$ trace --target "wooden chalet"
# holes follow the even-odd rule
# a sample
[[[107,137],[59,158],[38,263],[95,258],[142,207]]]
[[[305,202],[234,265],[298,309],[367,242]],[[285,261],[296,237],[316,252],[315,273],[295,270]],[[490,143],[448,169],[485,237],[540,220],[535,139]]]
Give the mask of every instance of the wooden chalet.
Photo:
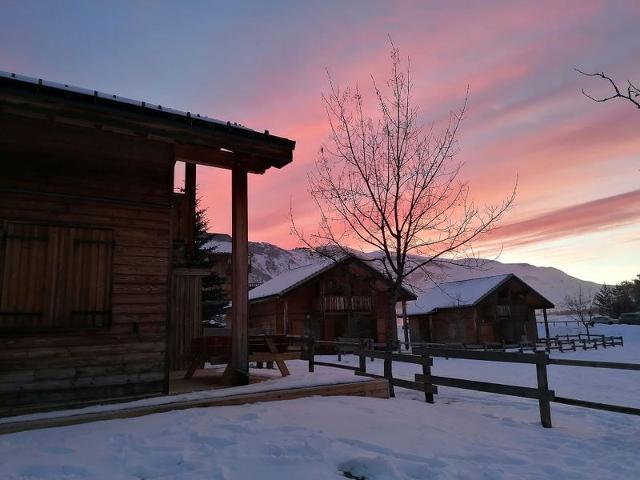
[[[201,334],[201,272],[182,266],[180,252],[193,249],[196,165],[232,169],[233,290],[231,378],[235,385],[248,382],[247,329],[248,286],[247,281],[247,175],[283,167],[292,161],[293,141],[187,112],[51,82],[0,72],[0,413],[35,404],[59,405],[168,392],[170,370],[184,368],[192,338]],[[185,162],[185,193],[173,193],[175,162]]]
[[[259,328],[279,334],[306,335],[322,340],[333,340],[340,337],[355,338],[372,338],[379,342],[384,342],[390,309],[389,280],[372,266],[356,258],[345,257],[337,261],[324,260],[284,272],[250,291],[249,323],[251,327]],[[403,289],[399,301],[416,299],[410,291]]]
[[[407,305],[407,313],[412,343],[453,343],[476,344],[495,343],[516,344],[523,341],[534,341],[538,339],[535,310],[542,308],[546,322],[546,309],[555,307],[552,303],[516,276],[512,274],[507,274],[439,284]]]

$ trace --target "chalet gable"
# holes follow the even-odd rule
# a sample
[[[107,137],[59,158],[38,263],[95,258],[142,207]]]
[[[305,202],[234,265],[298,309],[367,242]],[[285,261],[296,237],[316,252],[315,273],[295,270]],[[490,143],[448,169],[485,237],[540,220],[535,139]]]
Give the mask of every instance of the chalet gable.
[[[345,256],[337,260],[325,259],[321,259],[311,264],[303,266],[284,272],[259,286],[249,291],[249,301],[255,302],[264,300],[275,297],[281,297],[287,294],[293,290],[338,267],[351,262],[361,269],[372,274],[375,279],[390,286],[390,281],[380,272],[365,262],[355,257]],[[400,300],[404,299],[407,300],[416,299],[415,294],[402,287]]]
[[[467,308],[476,306],[499,289],[509,281],[516,281],[520,283],[536,296],[540,304],[539,308],[553,308],[554,304],[532,288],[513,273],[458,281],[441,283],[420,296],[413,302],[407,305],[407,316],[429,315],[441,310],[459,308]]]

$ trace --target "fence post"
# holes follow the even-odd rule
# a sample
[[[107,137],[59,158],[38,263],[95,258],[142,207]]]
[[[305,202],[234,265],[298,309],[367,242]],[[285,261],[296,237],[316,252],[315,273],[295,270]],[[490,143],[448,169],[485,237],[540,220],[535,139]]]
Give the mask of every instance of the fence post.
[[[359,355],[359,371],[363,373],[366,373],[366,365],[365,346],[368,342],[364,339],[360,339],[359,342],[360,343],[358,355]]]
[[[308,366],[308,371],[311,373],[315,372],[314,371],[314,363],[315,361],[314,356],[315,354],[314,349],[315,351],[314,344],[314,339],[311,337],[307,339],[307,344]]]
[[[422,368],[422,372],[425,377],[431,375],[431,366],[433,361],[431,357],[427,355],[422,355],[423,361]],[[434,397],[432,391],[432,384],[428,384],[426,380],[424,382],[424,386],[425,402],[433,404],[434,402]]]
[[[548,388],[547,367],[548,361],[548,353],[540,351],[542,352],[535,352],[538,390],[541,396],[539,400],[539,406],[541,422],[544,428],[552,428],[550,405],[550,402],[548,396],[549,391]]]
[[[384,369],[384,377],[388,379],[390,397],[393,398],[395,397],[395,393],[393,384],[392,367],[392,350],[387,346],[385,350]]]

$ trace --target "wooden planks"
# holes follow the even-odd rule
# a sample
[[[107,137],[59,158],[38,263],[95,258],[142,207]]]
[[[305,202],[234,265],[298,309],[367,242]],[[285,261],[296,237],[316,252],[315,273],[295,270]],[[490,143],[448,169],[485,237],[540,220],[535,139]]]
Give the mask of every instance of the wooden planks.
[[[36,242],[8,245],[12,272],[32,279],[28,288],[19,288],[25,297],[17,298],[8,286],[0,287],[0,298],[15,297],[20,301],[13,306],[43,311],[32,332],[20,332],[18,319],[13,319],[12,331],[4,330],[0,338],[0,360],[4,368],[0,372],[0,410],[22,405],[57,402],[66,404],[116,396],[141,395],[162,391],[164,383],[169,256],[170,173],[171,149],[140,138],[123,139],[96,131],[85,131],[27,120],[10,122],[0,113],[0,152],[5,170],[0,178],[0,220],[6,224],[37,225],[36,236],[43,232],[47,237],[46,247],[37,247]],[[3,246],[0,241],[0,283],[25,284],[19,277],[3,281]],[[65,331],[44,331],[55,322],[66,323]],[[59,266],[53,270],[45,268],[47,264]],[[19,141],[30,136],[34,141]]]
[[[381,398],[388,398],[388,389],[387,382],[383,380],[370,380],[338,384],[282,389],[205,399],[177,401],[158,405],[128,408],[97,413],[81,414],[71,416],[19,422],[0,424],[0,435],[5,434],[45,428],[50,428],[116,419],[133,418],[151,414],[193,408],[202,408],[218,406],[237,405],[260,402],[289,400],[314,396],[359,396]]]
[[[169,353],[169,367],[171,371],[188,369],[193,356],[191,351],[193,340],[202,336],[202,278],[208,274],[208,270],[200,269],[177,269],[173,271],[172,282],[171,315],[169,336],[171,337],[171,347]]]

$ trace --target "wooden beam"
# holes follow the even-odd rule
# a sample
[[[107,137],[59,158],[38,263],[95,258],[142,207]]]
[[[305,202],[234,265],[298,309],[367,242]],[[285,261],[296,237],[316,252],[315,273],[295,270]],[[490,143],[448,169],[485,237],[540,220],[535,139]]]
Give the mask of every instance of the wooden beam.
[[[180,161],[224,168],[232,169],[236,159],[234,153],[212,148],[205,146],[200,146],[184,144],[175,144],[174,149],[176,159]]]
[[[545,335],[547,339],[550,338],[550,334],[549,330],[547,314],[546,309],[547,308],[543,308],[543,314],[545,329]]]
[[[196,217],[195,213],[196,207],[196,165],[191,163],[185,163],[185,193],[187,201],[187,209],[188,215],[187,219],[186,244],[187,255],[191,257],[194,253],[195,249],[195,236],[196,228],[195,221]]]
[[[232,385],[245,385],[249,383],[248,351],[248,319],[247,315],[248,309],[248,212],[247,171],[244,164],[238,162],[232,171],[232,322],[231,326],[232,336],[232,343],[230,371]]]
[[[281,168],[292,161],[295,142],[283,138],[229,125],[210,123],[193,116],[189,118],[153,109],[126,105],[100,98],[97,100],[92,96],[73,95],[69,92],[64,92],[65,96],[47,97],[44,91],[36,91],[32,85],[28,90],[2,86],[0,93],[0,106],[2,113],[47,119],[90,128],[102,128],[137,136],[143,136],[173,143],[205,144],[215,148],[223,147],[239,154],[250,155],[258,159],[263,170],[272,167]]]

